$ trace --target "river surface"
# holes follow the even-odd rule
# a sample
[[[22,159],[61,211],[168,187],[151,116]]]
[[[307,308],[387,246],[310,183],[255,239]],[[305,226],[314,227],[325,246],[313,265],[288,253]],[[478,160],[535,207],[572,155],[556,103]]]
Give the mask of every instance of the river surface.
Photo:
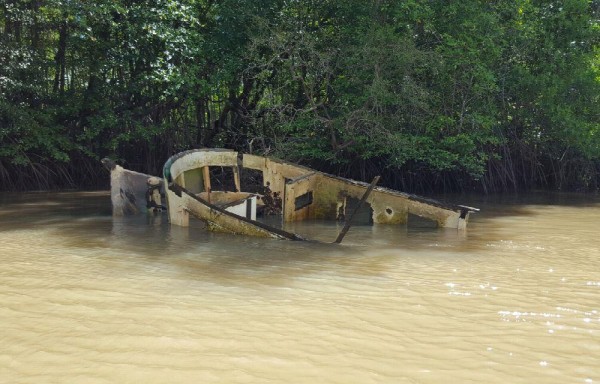
[[[466,232],[428,228],[417,223],[409,226],[354,226],[341,246],[244,237],[206,232],[198,221],[189,228],[171,227],[163,216],[111,217],[109,192],[0,194],[0,383],[600,383],[600,197],[596,195],[561,195],[533,194],[509,197],[454,197],[454,201],[483,209],[472,217]],[[323,241],[334,240],[340,225],[318,222],[296,224],[291,229]]]

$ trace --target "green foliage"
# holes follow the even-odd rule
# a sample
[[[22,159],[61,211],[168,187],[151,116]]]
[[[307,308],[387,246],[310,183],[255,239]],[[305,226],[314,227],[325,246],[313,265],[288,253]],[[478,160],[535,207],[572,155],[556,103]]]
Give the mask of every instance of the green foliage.
[[[366,170],[454,176],[479,184],[486,190],[539,186],[595,188],[600,181],[592,170],[600,164],[600,52],[597,48],[600,34],[598,4],[585,0],[460,1],[456,2],[325,0],[284,1],[280,0],[101,0],[90,3],[72,0],[6,0],[0,6],[0,165],[8,163],[24,166],[31,163],[59,164],[82,158],[94,160],[110,154],[143,171],[156,173],[169,154],[192,147],[220,146],[275,155],[363,178]]]
[[[26,165],[41,158],[48,158],[58,161],[69,161],[68,152],[71,146],[61,127],[54,124],[48,114],[23,106],[17,106],[0,100],[0,140],[3,144],[0,148],[0,158],[8,158],[14,165]]]

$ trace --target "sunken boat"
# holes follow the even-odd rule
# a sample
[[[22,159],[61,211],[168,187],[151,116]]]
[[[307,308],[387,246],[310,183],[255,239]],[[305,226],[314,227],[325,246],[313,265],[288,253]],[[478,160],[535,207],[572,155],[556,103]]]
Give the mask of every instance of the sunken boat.
[[[382,187],[375,187],[378,177],[371,184],[335,176],[306,167],[272,158],[242,153],[226,149],[210,149],[206,148],[181,152],[168,159],[163,168],[163,179],[127,170],[107,159],[102,162],[111,172],[111,197],[114,215],[125,215],[151,211],[167,211],[171,225],[189,226],[191,216],[204,221],[211,230],[246,235],[294,240],[307,240],[300,235],[286,231],[262,219],[266,216],[280,217],[281,223],[314,219],[346,221],[345,233],[353,216],[364,203],[368,208],[370,222],[380,224],[406,224],[411,214],[434,222],[438,227],[466,229],[470,214],[478,209],[462,205],[454,205]],[[341,233],[336,242],[341,242]]]
[[[126,169],[119,165],[114,161],[108,158],[104,158],[100,161],[106,169],[110,172],[111,186],[111,196],[112,212],[114,216],[126,216],[150,212],[161,212],[167,209],[163,202],[165,194],[163,179],[158,177]]]

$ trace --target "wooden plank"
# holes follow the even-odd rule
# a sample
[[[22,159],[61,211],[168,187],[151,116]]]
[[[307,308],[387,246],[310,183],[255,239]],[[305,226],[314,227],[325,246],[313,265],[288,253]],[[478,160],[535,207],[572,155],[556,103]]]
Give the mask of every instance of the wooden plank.
[[[345,226],[339,234],[337,238],[334,243],[340,244],[346,234],[349,230],[352,224],[352,220],[359,209],[366,200],[378,182],[381,176],[376,176],[371,183],[363,195],[360,201],[346,222]]]

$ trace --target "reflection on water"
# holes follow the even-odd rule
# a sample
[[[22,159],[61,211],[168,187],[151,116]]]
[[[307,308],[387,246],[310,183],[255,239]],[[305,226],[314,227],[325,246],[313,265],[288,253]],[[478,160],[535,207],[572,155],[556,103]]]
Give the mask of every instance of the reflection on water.
[[[341,246],[329,244],[341,228],[339,224],[320,222],[290,224],[287,228],[325,243],[306,243],[260,239],[207,232],[198,221],[189,228],[171,227],[163,215],[111,218],[108,193],[81,193],[0,195],[0,344],[0,382],[40,382],[147,383],[186,382],[397,383],[401,382],[600,383],[600,243],[597,238],[600,200],[597,196],[543,195],[503,198],[460,198],[461,202],[482,208],[482,212],[473,216],[468,231],[376,225],[352,227]]]

